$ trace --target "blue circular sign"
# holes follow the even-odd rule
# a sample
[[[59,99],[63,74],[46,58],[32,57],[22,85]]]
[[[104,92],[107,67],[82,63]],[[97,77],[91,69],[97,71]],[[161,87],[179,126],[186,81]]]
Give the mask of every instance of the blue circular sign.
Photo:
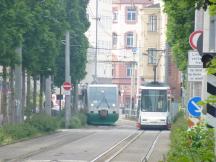
[[[190,99],[188,103],[188,110],[189,114],[193,116],[194,117],[200,117],[201,115],[201,108],[202,110],[201,106],[200,106],[197,104],[200,100],[201,102],[201,97],[194,97]]]

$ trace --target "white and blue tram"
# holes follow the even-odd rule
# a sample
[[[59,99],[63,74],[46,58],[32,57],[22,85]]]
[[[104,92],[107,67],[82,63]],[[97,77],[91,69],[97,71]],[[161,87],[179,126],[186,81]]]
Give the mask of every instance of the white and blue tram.
[[[170,87],[162,83],[154,82],[152,82],[140,87],[141,89],[141,95],[138,114],[138,126],[140,129],[145,128],[153,127],[160,128],[165,128],[169,129],[171,124],[170,104],[170,99],[169,95],[170,91]]]
[[[88,124],[101,125],[112,125],[118,120],[119,116],[119,112],[118,95],[118,86],[114,84],[89,84],[87,88],[87,102],[88,107],[87,116],[87,120]]]

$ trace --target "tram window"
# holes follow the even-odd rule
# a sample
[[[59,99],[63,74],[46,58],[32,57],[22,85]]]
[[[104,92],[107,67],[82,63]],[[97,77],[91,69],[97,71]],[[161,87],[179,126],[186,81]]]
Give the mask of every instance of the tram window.
[[[141,109],[142,111],[153,112],[163,112],[167,111],[167,94],[165,90],[144,90],[142,91],[141,102]]]
[[[158,105],[157,104],[158,111],[159,111],[163,109],[163,97],[161,96],[158,97],[158,103],[157,101]]]
[[[89,98],[88,98],[89,100],[89,104],[93,106],[91,107],[95,106],[98,107],[98,108],[102,106],[106,106],[111,107],[111,105],[116,105],[117,103],[117,96],[118,98],[117,89],[114,87],[90,87],[89,90],[88,94]]]

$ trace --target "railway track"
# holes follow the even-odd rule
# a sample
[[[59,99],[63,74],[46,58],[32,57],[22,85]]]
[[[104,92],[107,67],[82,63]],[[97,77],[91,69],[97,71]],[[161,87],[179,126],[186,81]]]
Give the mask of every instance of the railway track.
[[[146,131],[137,131],[137,132],[127,137],[118,143],[101,154],[96,157],[95,159],[91,160],[91,162],[111,162],[120,161],[124,161],[126,162],[126,158],[125,160],[119,160],[120,157],[123,152],[124,151],[128,149],[129,150],[133,143],[140,140],[144,140],[145,132]],[[159,137],[161,133],[161,131],[155,135],[153,140],[148,147],[149,148],[145,151],[143,151],[142,155],[139,154],[139,157],[134,157],[134,158],[133,162],[147,162],[149,159],[153,151]],[[131,159],[130,160],[131,162]]]
[[[10,145],[0,148],[0,161],[7,162],[63,162],[67,161],[68,162],[121,162],[141,162],[154,161],[160,157],[157,152],[161,147],[161,140],[164,136],[164,131],[147,131],[133,130],[133,133],[129,130],[107,129],[99,128],[101,129],[85,130],[79,130],[67,131],[55,134],[51,136],[44,137],[38,138],[28,141],[21,142],[16,144]]]

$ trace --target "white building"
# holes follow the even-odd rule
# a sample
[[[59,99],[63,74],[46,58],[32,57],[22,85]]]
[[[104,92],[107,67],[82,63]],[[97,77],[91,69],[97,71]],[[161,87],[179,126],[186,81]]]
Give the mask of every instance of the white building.
[[[89,18],[90,24],[91,24],[89,29],[86,33],[86,35],[89,41],[90,48],[88,49],[87,58],[88,63],[87,64],[86,70],[87,74],[85,79],[81,82],[86,83],[92,83],[94,80],[95,72],[96,74],[98,83],[111,83],[112,75],[112,66],[111,62],[112,58],[111,52],[112,38],[112,1],[110,0],[90,0],[87,9],[87,14]],[[97,35],[97,40],[96,37],[96,33]],[[97,46],[97,50],[96,52],[96,48]],[[95,66],[96,64],[96,68],[95,70]],[[96,30],[97,27],[97,32]]]

